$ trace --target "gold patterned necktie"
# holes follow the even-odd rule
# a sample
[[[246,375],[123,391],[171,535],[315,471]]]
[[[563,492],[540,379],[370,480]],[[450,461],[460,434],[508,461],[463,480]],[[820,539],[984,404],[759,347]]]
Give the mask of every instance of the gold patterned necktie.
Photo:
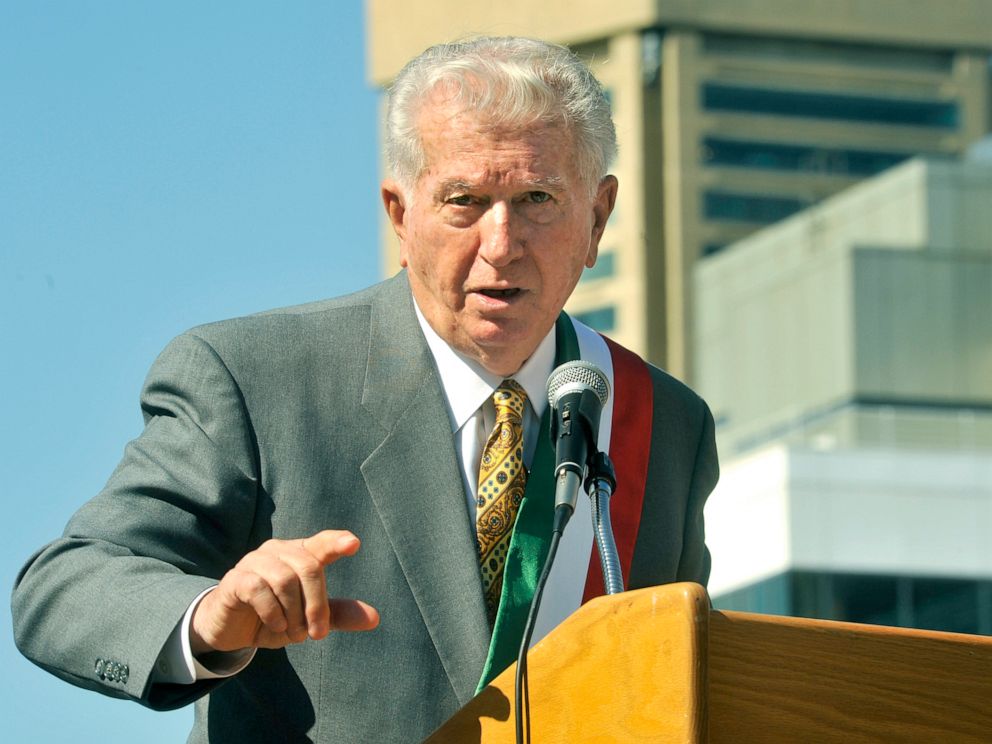
[[[496,412],[496,423],[482,451],[478,484],[477,505],[477,532],[480,563],[486,604],[490,622],[494,622],[500,599],[504,566],[515,518],[526,487],[527,472],[523,462],[523,415],[527,400],[526,392],[512,378],[503,382],[493,395]]]

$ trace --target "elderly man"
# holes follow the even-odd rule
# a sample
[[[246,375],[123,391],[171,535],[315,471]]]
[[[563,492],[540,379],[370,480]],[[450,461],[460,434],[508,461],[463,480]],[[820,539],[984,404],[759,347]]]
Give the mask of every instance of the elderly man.
[[[33,556],[19,577],[13,600],[17,642],[27,657],[72,683],[162,709],[197,701],[193,741],[414,741],[430,733],[510,661],[504,650],[519,642],[519,595],[507,585],[544,557],[534,535],[545,530],[547,463],[545,380],[556,363],[581,356],[605,367],[617,391],[604,416],[599,445],[630,452],[615,501],[627,514],[622,542],[630,588],[678,580],[706,581],[710,562],[703,542],[702,507],[717,478],[712,419],[704,403],[684,386],[561,313],[585,266],[592,266],[617,193],[617,180],[605,172],[616,146],[604,92],[583,64],[565,48],[530,40],[485,38],[428,49],[403,70],[391,91],[387,144],[392,176],[381,185],[385,208],[399,241],[404,273],[352,296],[199,327],[173,341],[152,367],[141,396],[146,425],[103,490],[71,519],[63,536]],[[590,531],[571,527],[575,534],[560,555],[550,624],[576,608],[589,587]]]

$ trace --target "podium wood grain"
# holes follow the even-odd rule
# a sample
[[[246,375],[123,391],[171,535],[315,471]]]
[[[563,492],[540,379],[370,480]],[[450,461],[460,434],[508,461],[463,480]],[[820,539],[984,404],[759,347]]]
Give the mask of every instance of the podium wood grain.
[[[992,638],[988,637],[710,610],[705,590],[694,584],[673,584],[592,600],[534,648],[529,655],[532,741],[546,744],[661,742],[679,744],[992,744]],[[514,671],[512,666],[428,739],[429,744],[494,744],[515,741],[513,706]]]
[[[812,742],[819,744],[987,744],[992,741],[992,638],[969,635],[730,612],[712,612],[709,623],[709,744]]]
[[[532,649],[528,657],[532,741],[544,744],[575,744],[579,742],[662,742],[704,744],[705,637],[709,600],[703,588],[694,584],[680,584],[639,590],[590,601]],[[425,741],[434,744],[515,742],[515,722],[513,710],[515,664]]]

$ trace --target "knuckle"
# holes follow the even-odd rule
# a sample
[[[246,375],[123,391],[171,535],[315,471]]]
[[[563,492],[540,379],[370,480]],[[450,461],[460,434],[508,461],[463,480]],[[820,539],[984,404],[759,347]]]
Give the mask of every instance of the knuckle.
[[[274,591],[278,594],[283,595],[292,591],[297,587],[299,582],[295,573],[287,567],[286,568],[274,570],[269,581]]]
[[[323,620],[329,620],[329,612],[326,611],[326,603],[321,603],[320,605],[312,606],[308,606],[305,612],[308,623],[317,623]]]
[[[256,573],[248,571],[243,571],[237,578],[237,584],[240,592],[246,596],[253,596],[264,592],[268,587],[264,579]]]
[[[312,558],[301,561],[299,568],[299,573],[301,578],[309,580],[315,580],[324,578],[324,568],[322,564],[315,559]]]
[[[265,624],[269,626],[280,623],[283,617],[281,610],[277,604],[273,602],[260,603],[260,604],[254,608],[256,613],[261,621]]]
[[[239,582],[235,594],[242,603],[258,608],[266,605],[266,601],[269,597],[270,590],[268,584],[259,576],[252,574],[248,574]]]
[[[289,639],[296,643],[302,642],[308,638],[308,633],[305,626],[295,626],[287,632]]]

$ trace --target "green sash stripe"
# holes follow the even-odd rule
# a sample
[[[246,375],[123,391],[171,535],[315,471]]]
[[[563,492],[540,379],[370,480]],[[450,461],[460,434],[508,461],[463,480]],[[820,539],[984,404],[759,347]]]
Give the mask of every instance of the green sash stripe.
[[[476,692],[480,691],[505,669],[516,660],[530,606],[540,573],[547,556],[551,536],[554,508],[554,480],[553,475],[555,454],[550,437],[550,405],[543,414],[540,427],[541,434],[536,447],[525,493],[517,515],[505,564],[502,592],[486,664]],[[570,318],[562,311],[556,323],[556,353],[554,367],[579,358],[578,341]]]

